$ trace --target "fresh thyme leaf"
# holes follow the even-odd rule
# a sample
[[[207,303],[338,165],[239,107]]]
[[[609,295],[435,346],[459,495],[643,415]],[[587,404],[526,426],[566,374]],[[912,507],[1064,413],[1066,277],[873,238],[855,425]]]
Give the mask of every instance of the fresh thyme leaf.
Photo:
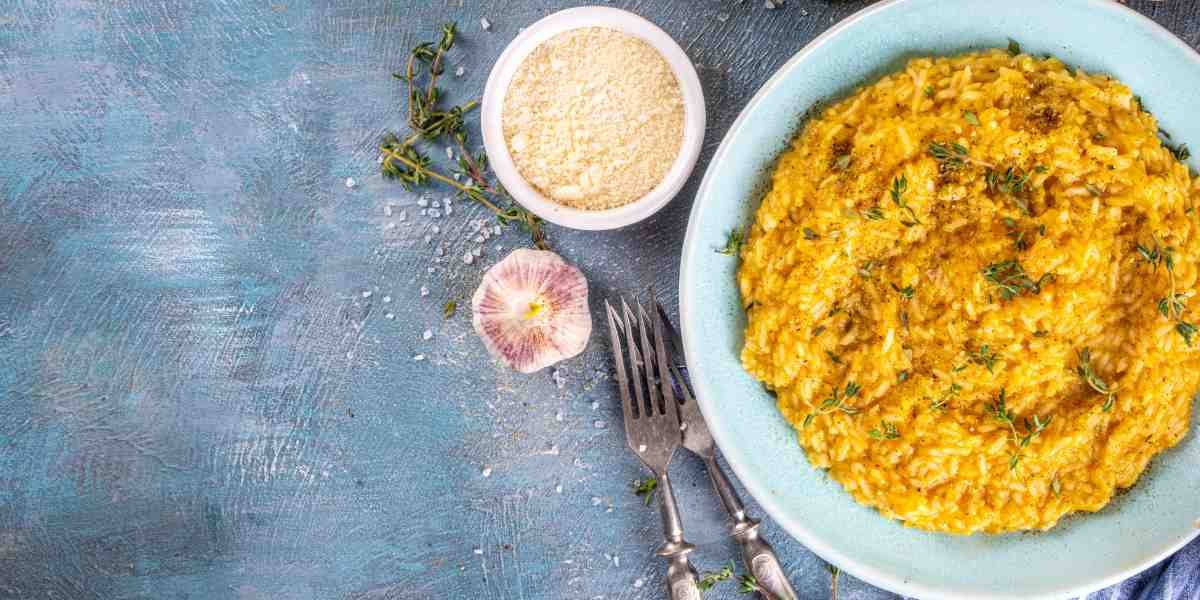
[[[457,302],[453,299],[446,302],[443,308],[443,316],[445,319],[449,319],[454,316],[457,308]]]
[[[981,125],[977,115],[972,111],[964,111],[963,114],[964,120],[969,124],[977,127]]]
[[[882,210],[879,206],[874,206],[861,213],[863,217],[868,220],[881,220],[885,218],[885,216]]]
[[[815,413],[809,413],[804,419],[802,423],[802,427],[807,428],[815,418]]]
[[[928,150],[929,154],[947,170],[957,170],[963,167],[968,156],[968,149],[964,146],[956,142],[947,143],[935,142],[930,143]]]
[[[923,93],[926,98],[934,98],[934,88],[930,85],[926,85],[923,89]]]
[[[1188,347],[1192,346],[1193,337],[1197,332],[1197,326],[1187,321],[1180,320],[1176,325],[1175,329],[1183,338]]]
[[[896,206],[908,212],[913,224],[920,224],[921,222],[917,217],[913,209],[909,206],[903,196],[907,190],[908,184],[906,175],[902,175],[893,179],[892,185],[889,191],[893,202]]]
[[[864,278],[872,278],[874,269],[882,264],[876,260],[868,260],[859,267],[857,271],[858,275]]]
[[[1009,167],[1002,173],[992,169],[988,169],[985,174],[985,182],[989,191],[1007,196],[1027,215],[1031,214],[1028,203],[1029,190],[1027,185],[1032,175],[1017,167]]]
[[[1018,56],[1021,52],[1021,47],[1019,43],[1012,38],[1008,38],[1007,52],[1011,56]]]
[[[811,333],[812,337],[817,337],[821,335],[826,329],[826,325],[819,325],[814,327]]]
[[[914,297],[915,293],[915,288],[913,285],[909,285],[902,288],[898,286],[894,283],[891,283],[891,287],[906,300],[910,300]]]
[[[1165,145],[1175,158],[1177,160],[1181,162],[1187,161],[1190,157],[1190,151],[1187,144],[1181,144],[1177,146]]]
[[[808,227],[804,227],[802,230],[805,239],[810,241],[819,240],[821,236],[815,232],[815,231]]]
[[[968,366],[967,364],[963,364],[955,367],[951,370],[955,373],[958,373],[964,371]]]
[[[725,255],[736,256],[739,252],[744,242],[744,231],[740,229],[734,229],[729,232],[725,246],[715,250],[717,253]]]
[[[934,410],[944,410],[948,403],[960,393],[962,389],[961,385],[953,382],[950,387],[939,397],[931,402],[930,408]]]
[[[838,388],[834,387],[831,395],[822,402],[818,409],[818,414],[825,414],[838,410],[848,415],[853,415],[858,413],[859,409],[845,405],[845,400],[853,397],[857,395],[861,389],[855,382],[850,382],[846,385],[844,395],[840,393]]]
[[[1088,386],[1105,397],[1104,410],[1107,412],[1115,401],[1116,393],[1116,387],[1108,385],[1105,381],[1098,376],[1091,363],[1091,353],[1089,347],[1084,347],[1077,352],[1078,364],[1076,370],[1077,374],[1081,377]]]
[[[1046,330],[1038,330],[1033,333],[1034,338],[1035,337],[1039,337],[1037,338],[1045,337],[1050,333]]]
[[[1052,479],[1051,484],[1051,489],[1056,497],[1061,495],[1061,483],[1057,476]]]
[[[1023,424],[1026,431],[1024,435],[1019,434],[1016,425],[1015,416],[1006,404],[1006,388],[1001,388],[998,398],[994,403],[987,405],[987,411],[999,422],[1007,426],[1016,449],[1010,456],[1009,463],[1010,470],[1016,470],[1023,455],[1022,451],[1052,422],[1053,416],[1044,417],[1034,416],[1032,420],[1024,419]]]
[[[1035,281],[1027,274],[1017,259],[1011,259],[987,265],[982,271],[983,277],[997,289],[1004,300],[1011,300],[1022,294],[1036,295],[1040,293],[1044,282],[1053,281],[1054,276],[1050,273],[1045,273]]]
[[[907,370],[901,370],[897,375],[897,382],[902,383],[908,380],[910,376],[910,372]]]
[[[826,354],[829,359],[836,364],[841,364],[842,362],[841,357],[836,354],[832,352],[827,350]]]
[[[860,391],[861,391],[861,387],[855,382],[851,381],[846,384],[844,394],[846,398],[851,398],[857,396]]]
[[[698,586],[701,591],[707,591],[720,582],[733,578],[733,567],[732,562],[717,571],[706,571],[701,574],[698,581]]]
[[[979,350],[971,355],[971,361],[978,365],[985,366],[989,373],[992,373],[995,362],[999,359],[999,355],[993,352],[987,344],[979,346]]]
[[[1092,139],[1095,141],[1103,141],[1106,139],[1106,135],[1102,132],[1096,132],[1092,134]]]
[[[881,420],[880,424],[880,428],[874,428],[869,431],[868,434],[871,438],[879,440],[894,440],[899,438],[900,434],[896,426],[890,422]]]
[[[1096,197],[1100,197],[1104,194],[1104,190],[1096,184],[1090,183],[1086,184],[1086,188],[1091,195]]]
[[[997,400],[993,403],[986,406],[988,410],[996,420],[1012,427],[1014,422],[1012,413],[1008,409],[1006,405],[1006,389],[1001,387]]]
[[[643,479],[638,479],[633,482],[633,490],[636,496],[642,497],[645,504],[649,505],[653,497],[658,485],[657,479],[653,477]]]
[[[851,155],[848,153],[837,156],[834,162],[834,166],[837,170],[844,171],[848,169],[851,161]]]
[[[764,587],[760,583],[753,575],[743,575],[739,577],[739,586],[738,591],[742,594],[759,594],[761,600],[778,600]]]
[[[1165,317],[1169,319],[1175,319],[1181,315],[1185,307],[1186,295],[1181,293],[1176,293],[1174,299],[1169,301],[1166,297],[1159,300],[1158,307],[1159,312]]]

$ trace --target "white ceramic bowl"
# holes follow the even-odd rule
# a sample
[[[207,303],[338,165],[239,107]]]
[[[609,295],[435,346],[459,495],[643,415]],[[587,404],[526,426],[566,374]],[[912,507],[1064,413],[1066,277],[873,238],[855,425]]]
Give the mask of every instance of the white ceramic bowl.
[[[579,7],[554,13],[525,28],[507,47],[491,70],[481,102],[481,124],[484,143],[491,166],[499,180],[516,201],[539,217],[557,225],[582,230],[599,230],[614,229],[640,221],[659,210],[677,194],[693,170],[702,146],[706,121],[703,93],[695,68],[680,46],[666,33],[648,20],[627,11],[606,7]],[[502,108],[505,95],[515,72],[532,50],[546,40],[562,32],[583,27],[606,27],[641,38],[660,52],[674,73],[679,84],[685,109],[683,138],[679,154],[662,181],[644,197],[622,206],[603,210],[582,210],[558,204],[541,194],[520,175],[508,151],[502,128]]]

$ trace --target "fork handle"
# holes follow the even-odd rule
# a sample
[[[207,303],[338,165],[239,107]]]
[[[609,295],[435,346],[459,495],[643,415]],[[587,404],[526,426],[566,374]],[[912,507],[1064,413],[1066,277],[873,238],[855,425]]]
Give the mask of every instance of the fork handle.
[[[658,478],[659,498],[665,541],[656,553],[668,559],[667,583],[670,600],[702,600],[696,571],[687,557],[694,550],[694,546],[684,540],[681,521],[669,476],[665,471],[656,474]]]
[[[715,454],[704,457],[706,469],[722,503],[731,518],[731,533],[739,547],[745,565],[772,600],[798,600],[798,595],[788,580],[772,547],[759,533],[759,522],[747,515],[744,506],[727,476],[716,461]]]

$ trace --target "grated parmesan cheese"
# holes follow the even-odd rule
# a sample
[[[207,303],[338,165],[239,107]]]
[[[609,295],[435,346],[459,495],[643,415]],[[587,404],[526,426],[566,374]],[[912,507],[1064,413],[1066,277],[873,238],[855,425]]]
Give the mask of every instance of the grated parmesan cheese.
[[[661,54],[641,38],[610,29],[590,26],[561,33],[538,45],[518,68],[507,91],[501,113],[505,141],[519,172],[533,187],[553,201],[577,208],[597,210],[621,206],[645,196],[663,179],[679,153],[683,137],[684,108],[679,83]]]

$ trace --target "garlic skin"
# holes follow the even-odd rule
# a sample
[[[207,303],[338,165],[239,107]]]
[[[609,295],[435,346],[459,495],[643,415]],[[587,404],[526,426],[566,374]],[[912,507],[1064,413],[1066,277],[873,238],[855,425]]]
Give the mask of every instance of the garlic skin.
[[[473,325],[488,351],[511,368],[523,373],[531,373],[578,354],[586,347],[592,327],[588,301],[587,283],[581,271],[552,252],[522,248],[515,250],[487,271],[472,298]]]

